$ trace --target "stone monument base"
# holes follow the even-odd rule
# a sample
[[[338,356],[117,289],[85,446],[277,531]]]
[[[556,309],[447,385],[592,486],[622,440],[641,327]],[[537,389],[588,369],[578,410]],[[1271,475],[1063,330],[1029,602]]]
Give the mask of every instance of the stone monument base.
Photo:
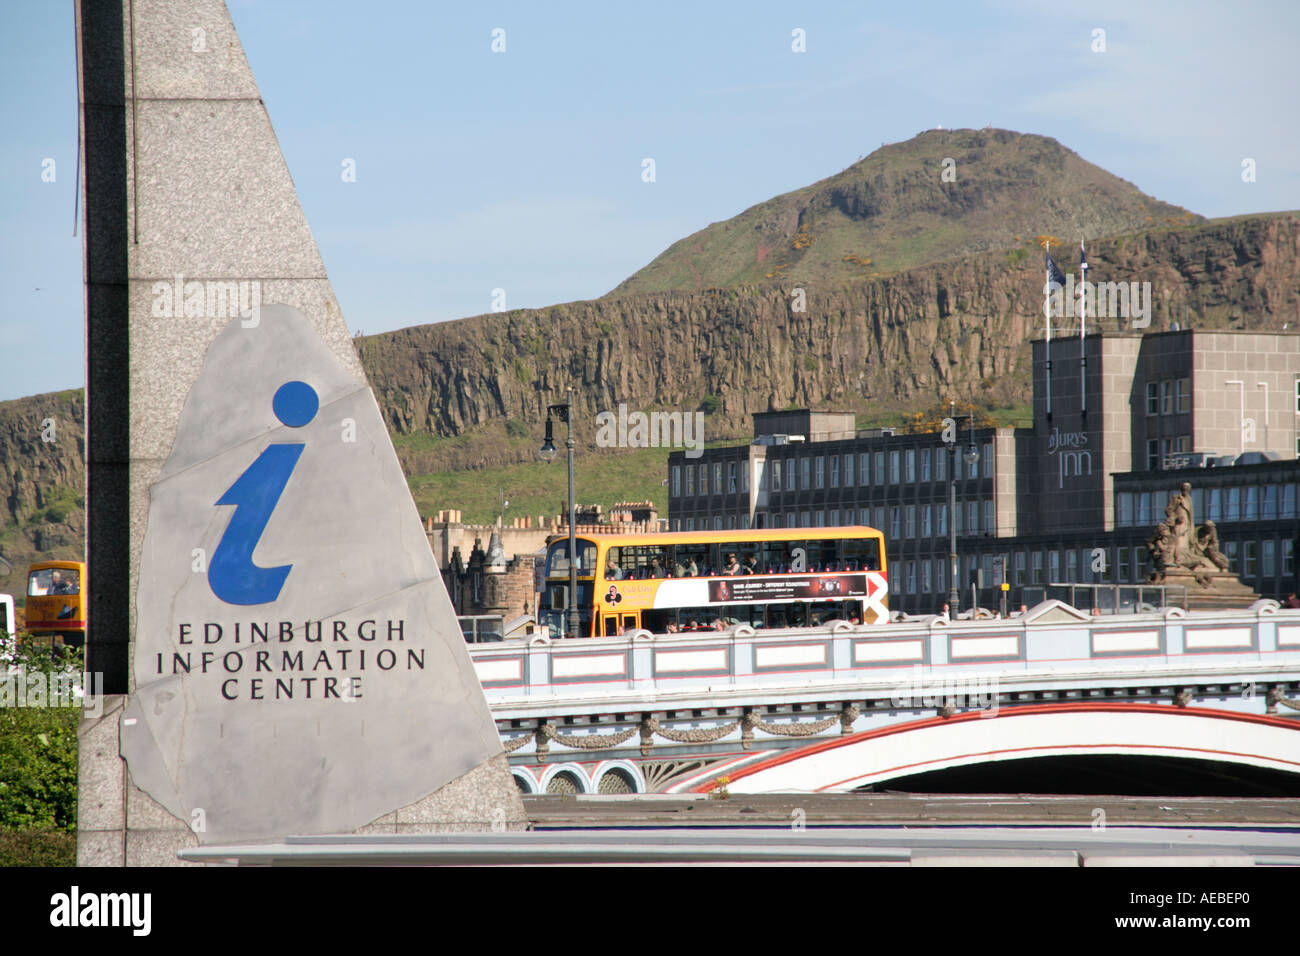
[[[1252,589],[1242,583],[1236,575],[1229,572],[1187,571],[1166,571],[1160,584],[1169,588],[1186,588],[1186,606],[1188,610],[1216,610],[1248,608],[1261,598]],[[1174,599],[1176,595],[1169,595],[1170,599]]]

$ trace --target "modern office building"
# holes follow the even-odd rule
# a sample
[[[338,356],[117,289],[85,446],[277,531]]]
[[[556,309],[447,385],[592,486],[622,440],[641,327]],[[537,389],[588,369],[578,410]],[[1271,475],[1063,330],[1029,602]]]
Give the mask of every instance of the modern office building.
[[[868,524],[885,532],[891,566],[892,608],[912,612],[938,610],[948,591],[949,480],[956,483],[959,578],[967,604],[970,582],[982,576],[981,605],[993,606],[1004,567],[1012,605],[1053,583],[1139,583],[1147,576],[1145,542],[1183,480],[1192,483],[1197,523],[1214,519],[1233,570],[1264,596],[1283,596],[1296,588],[1297,486],[1300,482],[1300,333],[1182,331],[1145,334],[1118,332],[1034,342],[1033,427],[961,430],[954,445],[945,445],[938,433],[910,434],[855,430],[853,414],[804,410],[755,414],[754,440],[748,445],[707,450],[696,460],[676,451],[669,460],[669,528],[677,530]]]

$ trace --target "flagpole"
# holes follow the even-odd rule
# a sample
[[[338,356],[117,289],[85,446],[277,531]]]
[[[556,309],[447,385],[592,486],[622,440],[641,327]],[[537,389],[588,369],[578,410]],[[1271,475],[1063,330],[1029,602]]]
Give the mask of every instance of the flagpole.
[[[1052,419],[1052,402],[1051,375],[1052,365],[1050,353],[1051,333],[1051,309],[1050,296],[1051,272],[1045,261],[1044,312],[1046,327],[1045,352],[1046,408],[1046,418],[1049,425]],[[1046,260],[1050,260],[1050,239],[1045,242]]]
[[[1080,247],[1081,259],[1080,264],[1081,278],[1079,291],[1080,333],[1081,404],[1081,418],[1086,419],[1087,410],[1086,395],[1086,377],[1087,373],[1086,348],[1086,340],[1087,274],[1088,267],[1084,242],[1081,237]]]

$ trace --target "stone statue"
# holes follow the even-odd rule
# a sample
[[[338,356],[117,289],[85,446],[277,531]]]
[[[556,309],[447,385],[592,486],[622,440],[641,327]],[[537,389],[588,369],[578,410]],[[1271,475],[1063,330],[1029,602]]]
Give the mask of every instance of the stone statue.
[[[1216,528],[1213,521],[1207,521],[1197,534],[1197,541],[1204,555],[1222,571],[1227,571],[1229,567],[1228,559],[1221,552]]]
[[[1195,525],[1190,483],[1183,482],[1179,492],[1172,496],[1165,509],[1165,520],[1155,529],[1151,538],[1146,542],[1153,570],[1150,578],[1153,583],[1161,582],[1172,572],[1190,573],[1200,585],[1209,587],[1211,576],[1228,571],[1228,561],[1220,551],[1218,537],[1213,522],[1208,522],[1199,531]]]
[[[1186,608],[1199,609],[1248,607],[1259,597],[1229,571],[1229,561],[1222,552],[1214,522],[1208,520],[1199,530],[1195,524],[1190,483],[1184,482],[1177,493],[1171,496],[1165,510],[1165,517],[1146,542],[1151,568],[1148,581],[1173,587],[1176,600],[1181,600]],[[1181,599],[1176,597],[1179,587],[1184,595]]]

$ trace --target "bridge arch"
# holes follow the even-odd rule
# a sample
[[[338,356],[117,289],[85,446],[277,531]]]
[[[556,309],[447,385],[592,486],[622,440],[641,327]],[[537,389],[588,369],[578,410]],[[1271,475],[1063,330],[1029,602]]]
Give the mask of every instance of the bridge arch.
[[[1141,703],[1071,702],[972,712],[946,718],[936,717],[874,729],[782,752],[729,772],[728,790],[735,793],[792,792],[844,792],[897,778],[980,763],[1040,757],[1091,755],[1152,756],[1218,761],[1300,774],[1300,721],[1279,717]],[[710,792],[717,784],[713,781],[695,787],[696,792]]]
[[[569,762],[548,767],[538,782],[538,793],[552,793],[552,782],[556,781],[557,787],[554,792],[563,793],[573,792],[579,794],[592,793],[591,780],[583,767],[577,763]]]

